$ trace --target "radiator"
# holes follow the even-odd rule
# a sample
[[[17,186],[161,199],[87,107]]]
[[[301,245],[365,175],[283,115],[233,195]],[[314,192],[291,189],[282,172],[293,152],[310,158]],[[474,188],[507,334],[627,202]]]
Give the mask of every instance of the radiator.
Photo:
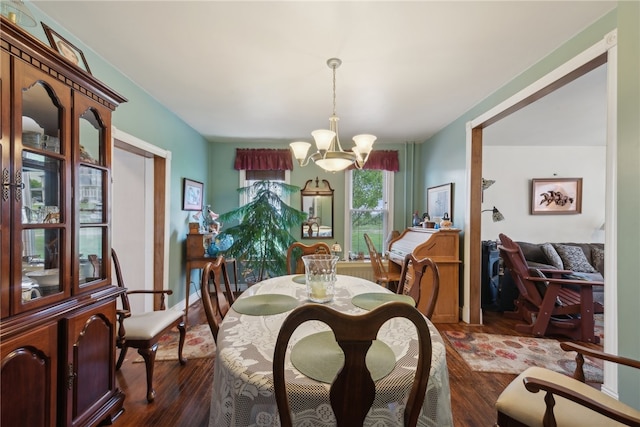
[[[373,270],[369,261],[340,261],[337,265],[337,274],[347,275],[352,276],[358,277],[369,280],[375,282],[375,278],[373,272]]]

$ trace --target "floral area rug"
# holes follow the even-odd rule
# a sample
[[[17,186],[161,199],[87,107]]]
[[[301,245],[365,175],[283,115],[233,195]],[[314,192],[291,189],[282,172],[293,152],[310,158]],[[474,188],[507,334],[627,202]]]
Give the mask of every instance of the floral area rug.
[[[187,328],[183,352],[183,356],[188,359],[215,357],[216,348],[211,331],[208,324],[201,324]],[[178,349],[179,333],[176,327],[167,334],[160,338],[156,355],[156,361],[178,360]],[[130,348],[126,358],[133,357],[133,363],[139,363],[144,361],[142,357],[138,354],[136,349]]]
[[[443,335],[447,338],[453,347],[474,371],[518,374],[532,366],[546,367],[557,372],[572,376],[575,368],[575,352],[566,352],[561,349],[559,341],[552,339],[453,331],[444,331]],[[602,383],[603,379],[602,369],[603,365],[601,360],[585,357],[584,369],[586,381],[594,383]]]

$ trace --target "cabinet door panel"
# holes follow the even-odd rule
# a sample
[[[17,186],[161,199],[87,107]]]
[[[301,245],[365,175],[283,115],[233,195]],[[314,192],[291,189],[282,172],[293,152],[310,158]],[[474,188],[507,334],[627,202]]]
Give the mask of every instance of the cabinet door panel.
[[[20,336],[2,343],[1,351],[2,361],[0,378],[1,392],[1,410],[0,426],[54,426],[56,422],[56,404],[57,352],[57,324],[52,324],[47,326],[35,329]]]
[[[75,155],[77,160],[76,169],[77,182],[75,198],[79,201],[74,208],[76,209],[77,245],[74,249],[73,263],[74,275],[74,294],[84,293],[101,287],[110,282],[111,270],[109,260],[110,249],[108,236],[110,219],[108,207],[110,183],[109,168],[111,164],[111,128],[107,126],[110,110],[86,97],[76,94],[74,100],[73,134]]]
[[[68,371],[67,376],[74,379],[66,385],[65,392],[67,401],[64,425],[74,425],[83,424],[94,409],[108,401],[116,387],[114,378],[115,360],[115,301],[111,301],[88,308],[65,320],[68,340],[66,362]]]
[[[71,220],[71,193],[68,189],[71,180],[70,151],[71,91],[69,87],[47,74],[20,61],[14,61],[14,72],[13,95],[14,105],[12,154],[14,167],[12,179],[22,184],[12,189],[10,196],[14,221],[11,246],[13,250],[12,267],[15,272],[23,271],[10,279],[14,286],[11,311],[15,314],[45,306],[70,296],[71,292],[70,274]],[[35,291],[22,293],[20,282],[33,287]]]

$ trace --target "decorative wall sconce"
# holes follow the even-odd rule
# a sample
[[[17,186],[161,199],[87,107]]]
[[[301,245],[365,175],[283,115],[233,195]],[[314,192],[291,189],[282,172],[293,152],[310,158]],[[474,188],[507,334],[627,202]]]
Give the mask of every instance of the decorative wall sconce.
[[[497,222],[502,221],[505,219],[503,215],[494,205],[493,209],[488,209],[480,211],[483,212],[491,211],[492,213],[492,218],[493,222]]]
[[[495,183],[495,180],[489,180],[482,178],[482,184],[481,201],[483,201],[484,197],[484,190],[488,189],[491,186]]]

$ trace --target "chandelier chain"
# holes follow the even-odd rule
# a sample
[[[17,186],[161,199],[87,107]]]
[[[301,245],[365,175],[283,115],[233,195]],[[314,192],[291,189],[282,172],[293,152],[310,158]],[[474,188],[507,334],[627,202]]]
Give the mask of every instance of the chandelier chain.
[[[336,116],[336,70],[337,66],[335,64],[332,66],[333,74],[333,116]]]

